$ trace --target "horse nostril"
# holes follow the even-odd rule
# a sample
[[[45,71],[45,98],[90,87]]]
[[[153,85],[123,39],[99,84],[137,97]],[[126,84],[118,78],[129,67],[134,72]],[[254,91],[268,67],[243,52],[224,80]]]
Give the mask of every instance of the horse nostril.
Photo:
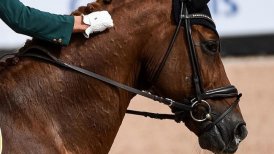
[[[238,124],[235,129],[234,131],[234,135],[236,140],[239,140],[239,142],[245,139],[246,138],[248,133],[245,123],[240,123],[242,124]]]

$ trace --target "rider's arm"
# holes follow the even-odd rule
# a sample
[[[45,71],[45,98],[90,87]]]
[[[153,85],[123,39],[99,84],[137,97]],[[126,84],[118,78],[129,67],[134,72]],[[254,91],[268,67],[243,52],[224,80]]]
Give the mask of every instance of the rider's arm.
[[[73,31],[74,21],[74,16],[58,15],[40,11],[36,9],[28,7],[24,5],[18,0],[0,0],[0,18],[16,32],[45,40],[66,45],[69,43],[71,35]]]
[[[0,18],[16,32],[34,37],[63,45],[68,45],[70,40],[72,32],[84,32],[84,34],[87,38],[92,32],[99,32],[113,26],[113,22],[110,15],[107,11],[95,12],[85,16],[80,16],[58,15],[45,12],[26,6],[18,0],[0,0]]]

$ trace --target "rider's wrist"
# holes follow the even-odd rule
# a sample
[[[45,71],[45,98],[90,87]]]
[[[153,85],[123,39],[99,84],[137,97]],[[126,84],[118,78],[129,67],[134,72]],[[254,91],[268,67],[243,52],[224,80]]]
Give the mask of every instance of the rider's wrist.
[[[74,24],[73,31],[74,33],[79,32],[83,32],[90,26],[86,24],[83,22],[83,16],[74,16]]]

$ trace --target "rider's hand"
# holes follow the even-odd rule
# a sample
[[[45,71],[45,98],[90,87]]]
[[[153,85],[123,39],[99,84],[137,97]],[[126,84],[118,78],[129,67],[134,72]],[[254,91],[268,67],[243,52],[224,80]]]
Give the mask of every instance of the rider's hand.
[[[83,22],[88,25],[90,25],[85,31],[84,33],[83,33],[86,38],[89,38],[89,34],[96,32],[100,32],[103,31],[108,28],[113,27],[113,21],[110,15],[107,11],[99,11],[97,12],[93,12],[87,15],[83,15]]]

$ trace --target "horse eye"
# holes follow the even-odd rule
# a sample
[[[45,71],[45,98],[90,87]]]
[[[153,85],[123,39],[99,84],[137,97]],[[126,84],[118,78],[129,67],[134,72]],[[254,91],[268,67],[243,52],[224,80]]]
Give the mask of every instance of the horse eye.
[[[201,43],[203,50],[207,51],[211,53],[216,53],[218,51],[219,47],[219,42],[217,41],[206,41]]]

